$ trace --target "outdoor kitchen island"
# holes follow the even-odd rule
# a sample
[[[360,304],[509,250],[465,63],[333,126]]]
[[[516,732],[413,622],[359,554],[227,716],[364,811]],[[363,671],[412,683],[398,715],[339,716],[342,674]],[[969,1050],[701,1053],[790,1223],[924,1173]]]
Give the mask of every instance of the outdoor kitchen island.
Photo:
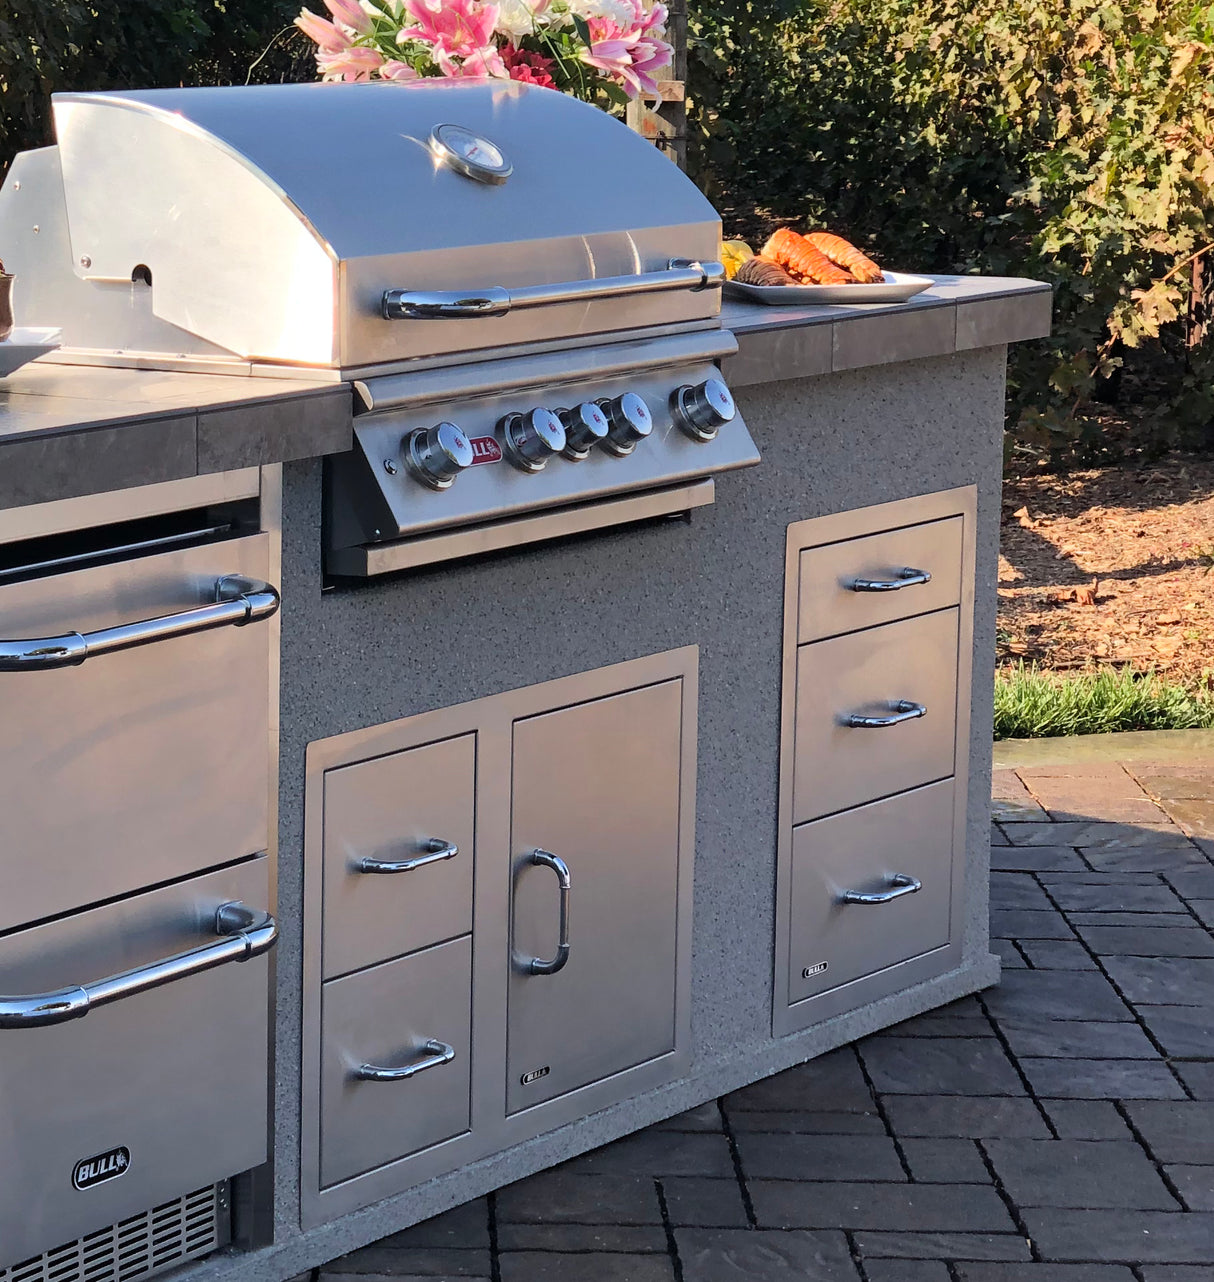
[[[207,519],[179,552],[97,552],[106,574],[123,553],[126,623],[152,615],[134,573],[164,555],[184,558],[213,638],[237,637],[238,653],[193,653],[194,677],[170,667],[174,648],[201,640],[164,632],[140,651],[170,666],[146,669],[181,733],[194,694],[270,673],[268,712],[230,729],[226,742],[250,787],[277,778],[275,794],[230,836],[239,857],[200,851],[188,872],[228,881],[189,918],[245,945],[246,962],[100,999],[82,1020],[0,999],[0,1132],[38,1178],[0,1194],[0,1226],[69,1223],[73,1230],[13,1255],[0,1231],[0,1282],[42,1281],[69,1255],[114,1280],[122,1236],[218,1180],[211,1239],[185,1229],[159,1263],[193,1279],[278,1282],[454,1205],[997,980],[986,929],[991,700],[1006,344],[1047,332],[1050,291],[1027,281],[947,279],[906,305],[787,311],[729,304],[707,324],[506,359],[451,374],[432,365],[369,387],[208,374],[37,364],[0,383],[0,547],[185,509]],[[60,641],[62,671],[34,672],[48,646],[15,647],[0,676],[6,720],[17,684],[104,673],[115,621],[86,664],[69,637],[94,638],[59,594],[66,543],[0,589],[0,633]],[[458,502],[482,502],[485,485],[567,484],[584,475],[585,500],[514,512],[500,488],[498,517],[379,538],[399,483],[452,480]],[[182,1026],[237,1029],[246,1048],[270,1004],[269,1160],[251,1170],[264,1049],[226,1065],[215,1053],[166,1093],[151,1002],[168,999]],[[116,913],[124,893],[105,882],[78,899],[17,918],[0,942],[0,992],[28,992],[41,960],[19,942],[55,912]],[[122,1138],[182,1103],[219,1119],[238,1086],[247,1122],[167,1153]],[[137,1033],[142,1088],[115,1108],[98,1094],[72,1042],[79,1028],[121,1070],[123,1032]],[[239,802],[228,762],[179,756],[193,802],[224,818]],[[474,464],[428,406],[441,401],[460,424],[517,402]],[[594,495],[599,466],[639,467],[648,448],[659,482]],[[39,1119],[31,1080],[49,1097],[86,1100],[65,1124]],[[33,768],[50,769],[29,704],[31,722],[8,727]],[[185,869],[130,883],[146,895],[185,894]],[[138,442],[97,494],[81,470],[118,457],[125,437]],[[38,1167],[40,1124],[80,1163]],[[252,977],[192,1007],[203,983],[247,968]],[[121,1203],[141,1164],[159,1175],[140,1204]],[[128,819],[137,825],[148,780],[128,777]],[[340,531],[361,503],[371,514],[362,542]],[[112,1198],[109,1219],[82,1219],[89,1194]],[[7,601],[30,588],[54,623]],[[230,1141],[237,1164],[215,1171],[214,1147]],[[382,452],[384,414],[399,416],[391,454]],[[88,969],[80,928],[65,956]],[[20,886],[33,850],[2,872]],[[270,768],[247,766],[269,739]],[[581,404],[552,417],[529,406]]]

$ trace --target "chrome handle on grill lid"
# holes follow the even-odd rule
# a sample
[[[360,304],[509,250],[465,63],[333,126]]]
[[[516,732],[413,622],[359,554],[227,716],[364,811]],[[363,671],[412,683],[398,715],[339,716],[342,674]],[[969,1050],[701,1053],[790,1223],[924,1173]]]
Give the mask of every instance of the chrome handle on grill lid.
[[[0,672],[49,669],[77,665],[97,654],[126,649],[227,625],[241,625],[267,619],[279,609],[278,590],[263,582],[235,574],[217,579],[214,589],[215,603],[172,614],[133,622],[82,634],[74,632],[54,637],[11,640],[0,640]]]
[[[510,290],[497,287],[466,291],[416,291],[393,289],[385,291],[382,298],[382,315],[387,320],[460,319],[505,315],[511,311],[558,304],[603,300],[664,291],[719,288],[725,279],[724,266],[718,262],[702,262],[684,259],[671,259],[666,270],[629,275],[522,287]]]
[[[237,900],[219,906],[213,923],[217,940],[106,978],[47,993],[8,997],[0,996],[0,1030],[51,1026],[83,1017],[94,1008],[120,1000],[233,961],[241,962],[266,952],[277,942],[277,923],[268,912],[251,909]]]

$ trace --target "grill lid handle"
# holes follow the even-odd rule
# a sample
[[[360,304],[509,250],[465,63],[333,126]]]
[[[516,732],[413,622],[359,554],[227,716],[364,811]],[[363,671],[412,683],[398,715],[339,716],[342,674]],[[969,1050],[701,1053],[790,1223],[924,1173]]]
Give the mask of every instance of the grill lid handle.
[[[123,999],[233,961],[242,962],[267,952],[277,941],[277,924],[269,912],[251,909],[238,900],[222,904],[215,913],[214,930],[217,940],[133,969],[88,983],[51,992],[21,996],[0,996],[0,1030],[41,1027],[64,1023],[87,1015],[93,1008]]]
[[[49,669],[78,665],[94,655],[125,649],[228,625],[239,626],[269,618],[278,610],[280,601],[277,590],[266,583],[239,575],[229,575],[216,580],[214,588],[214,603],[176,613],[85,633],[69,633],[61,636],[0,641],[0,672]]]
[[[506,315],[511,311],[543,306],[611,299],[656,292],[720,288],[726,276],[722,263],[671,258],[665,270],[630,275],[521,287],[513,290],[491,287],[475,291],[417,291],[391,289],[384,292],[381,307],[383,318],[390,320],[461,319]]]

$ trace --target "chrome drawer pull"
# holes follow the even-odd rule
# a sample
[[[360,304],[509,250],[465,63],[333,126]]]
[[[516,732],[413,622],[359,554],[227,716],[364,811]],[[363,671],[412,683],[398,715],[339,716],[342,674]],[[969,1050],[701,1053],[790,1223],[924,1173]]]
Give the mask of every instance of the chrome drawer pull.
[[[906,567],[896,572],[894,579],[856,579],[849,585],[851,590],[857,592],[889,592],[912,586],[923,585],[931,582],[931,572]]]
[[[855,728],[884,728],[926,716],[927,709],[925,705],[908,700],[900,700],[891,704],[891,714],[883,716],[869,716],[857,714],[851,714],[846,717],[844,722],[847,726]]]
[[[0,1029],[42,1027],[66,1022],[86,1015],[93,1009],[233,961],[242,962],[266,952],[277,942],[277,925],[268,912],[250,909],[239,900],[224,904],[216,911],[214,929],[220,939],[146,965],[76,987],[27,996],[0,997]]]
[[[670,259],[667,269],[639,274],[520,287],[510,290],[494,287],[463,291],[389,289],[382,294],[381,313],[386,320],[461,319],[504,316],[510,311],[566,303],[578,303],[672,290],[695,290],[720,287],[725,277],[724,266],[720,262]]]
[[[556,953],[552,959],[529,958],[524,968],[532,975],[549,975],[557,973],[566,965],[570,954],[569,923],[570,917],[570,870],[562,858],[540,849],[535,849],[530,856],[530,864],[551,868],[556,873],[560,892],[559,917],[559,939]]]
[[[409,859],[398,861],[388,861],[367,857],[360,860],[355,866],[355,870],[362,873],[383,874],[391,874],[408,872],[420,867],[456,857],[459,852],[458,845],[435,837],[423,843],[423,848],[427,853]]]
[[[86,633],[72,633],[50,638],[0,640],[0,672],[49,669],[78,665],[94,655],[131,648],[158,641],[187,635],[226,625],[239,626],[269,618],[278,610],[280,602],[277,590],[267,583],[236,575],[219,578],[214,585],[214,603],[176,613]]]
[[[425,1042],[421,1049],[426,1053],[423,1057],[397,1068],[381,1067],[364,1063],[354,1070],[352,1075],[356,1080],[387,1082],[393,1082],[407,1080],[422,1072],[450,1063],[457,1055],[452,1046],[436,1039],[430,1039]]]
[[[863,892],[852,890],[843,891],[840,897],[840,902],[848,904],[873,905],[889,903],[903,896],[916,893],[922,889],[922,883],[912,876],[905,874],[893,874],[888,879],[889,889],[877,892]]]

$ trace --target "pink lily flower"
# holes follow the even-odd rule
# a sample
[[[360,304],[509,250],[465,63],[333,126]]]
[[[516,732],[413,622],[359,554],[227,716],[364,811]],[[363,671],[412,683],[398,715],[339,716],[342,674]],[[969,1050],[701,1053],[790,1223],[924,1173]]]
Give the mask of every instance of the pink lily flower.
[[[396,60],[386,60],[379,69],[379,76],[383,79],[401,81],[407,81],[419,79],[419,74],[410,64]]]
[[[352,47],[338,51],[317,50],[317,63],[324,79],[330,81],[339,80],[349,82],[367,81],[382,67],[385,61],[380,53],[374,49]]]
[[[370,34],[373,29],[369,14],[354,0],[325,0],[325,4],[336,21],[357,35]]]
[[[294,24],[316,43],[320,50],[334,52],[349,48],[352,42],[349,36],[332,22],[304,8],[295,20]]]
[[[671,64],[673,57],[673,49],[669,44],[658,40],[642,40],[637,43],[632,52],[633,61],[630,71],[640,89],[653,94],[658,91],[657,81],[650,73]]]
[[[398,34],[398,42],[416,39],[428,44],[441,47],[447,56],[464,58],[493,45],[494,32],[499,16],[499,6],[474,0],[405,0],[405,9],[416,19],[417,25],[403,30]]]

